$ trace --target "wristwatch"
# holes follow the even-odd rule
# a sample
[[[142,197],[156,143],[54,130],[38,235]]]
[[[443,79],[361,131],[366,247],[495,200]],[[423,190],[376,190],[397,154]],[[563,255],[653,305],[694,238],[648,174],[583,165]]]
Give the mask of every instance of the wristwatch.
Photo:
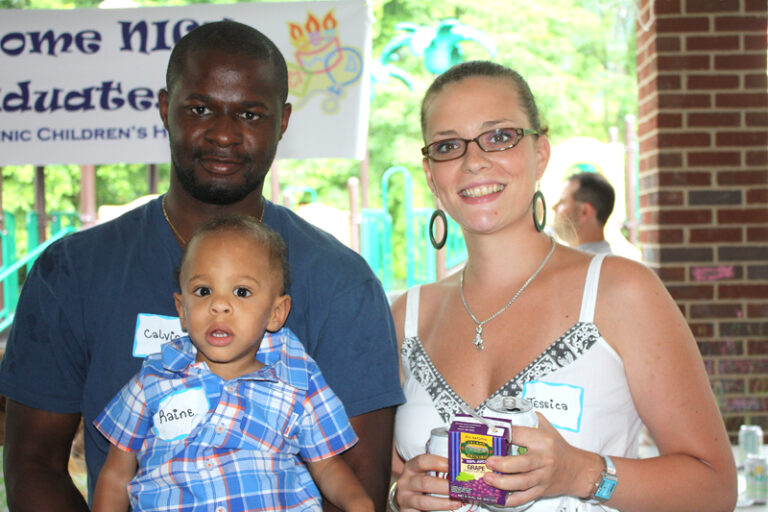
[[[593,504],[600,504],[609,500],[612,496],[617,485],[618,480],[615,467],[610,457],[605,455],[601,455],[605,463],[605,470],[602,471],[600,477],[595,483],[594,489],[588,503]]]

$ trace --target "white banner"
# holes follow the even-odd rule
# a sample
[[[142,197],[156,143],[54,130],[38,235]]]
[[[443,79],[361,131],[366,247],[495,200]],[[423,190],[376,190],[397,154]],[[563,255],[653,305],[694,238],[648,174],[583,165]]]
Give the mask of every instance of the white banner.
[[[251,25],[269,36],[283,52],[289,68],[290,95],[293,111],[286,134],[280,144],[277,158],[363,158],[367,133],[370,85],[366,63],[370,55],[370,21],[365,3],[360,0],[272,3],[216,4],[126,9],[28,10],[0,10],[0,165],[53,164],[159,163],[169,161],[168,140],[157,111],[157,91],[165,86],[165,71],[172,47],[182,36],[200,24],[227,18]]]

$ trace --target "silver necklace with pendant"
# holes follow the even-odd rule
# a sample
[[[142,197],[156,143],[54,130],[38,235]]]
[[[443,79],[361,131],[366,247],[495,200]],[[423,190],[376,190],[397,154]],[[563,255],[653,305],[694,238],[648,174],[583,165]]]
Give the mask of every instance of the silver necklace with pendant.
[[[555,247],[555,240],[551,237],[551,247],[548,253],[542,262],[532,275],[528,278],[510,300],[499,310],[484,321],[478,320],[469,307],[466,301],[463,290],[464,277],[466,266],[462,269],[460,276],[460,296],[465,309],[474,322],[477,324],[473,341],[475,348],[479,351],[484,349],[483,330],[483,326],[507,310],[509,307],[519,296],[542,270],[553,254]]]

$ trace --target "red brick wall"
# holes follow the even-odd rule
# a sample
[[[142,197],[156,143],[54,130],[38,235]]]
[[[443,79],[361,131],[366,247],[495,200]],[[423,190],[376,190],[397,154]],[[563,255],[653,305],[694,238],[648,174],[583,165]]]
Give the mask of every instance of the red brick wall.
[[[767,38],[767,0],[640,0],[637,34],[637,63],[639,87],[638,127],[641,219],[639,238],[645,261],[658,272],[689,322],[703,356],[729,432],[734,436],[743,422],[759,423],[768,433],[768,86],[766,78]]]

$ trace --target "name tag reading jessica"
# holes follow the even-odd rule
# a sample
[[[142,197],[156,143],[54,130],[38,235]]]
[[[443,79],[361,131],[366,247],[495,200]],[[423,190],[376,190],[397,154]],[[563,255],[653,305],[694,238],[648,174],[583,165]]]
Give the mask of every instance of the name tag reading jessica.
[[[552,425],[559,429],[575,432],[579,432],[582,418],[584,388],[567,384],[538,381],[531,381],[524,384],[523,397],[531,401],[534,409],[542,413]]]
[[[144,358],[151,354],[159,353],[162,344],[185,335],[178,317],[141,313],[137,315],[137,321],[134,339],[133,352],[133,357]]]
[[[205,391],[200,386],[175,392],[162,400],[157,411],[153,416],[153,424],[158,436],[164,440],[170,441],[182,439],[191,433],[201,422],[208,412],[208,401]]]

